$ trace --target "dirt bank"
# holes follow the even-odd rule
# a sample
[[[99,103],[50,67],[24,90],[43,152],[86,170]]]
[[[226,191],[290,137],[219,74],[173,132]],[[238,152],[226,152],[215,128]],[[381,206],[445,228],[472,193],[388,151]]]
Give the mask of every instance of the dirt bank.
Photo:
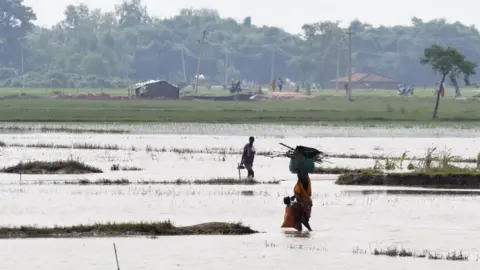
[[[176,227],[169,221],[164,222],[148,223],[113,223],[89,225],[80,225],[68,227],[31,227],[27,226],[17,227],[0,227],[0,239],[13,238],[61,238],[84,237],[115,237],[138,236],[156,236],[179,235],[241,235],[259,233],[250,228],[239,223],[210,222],[190,226]]]
[[[98,173],[102,173],[103,171],[99,169],[85,164],[77,161],[53,161],[49,162],[45,161],[33,161],[31,162],[19,163],[17,165],[1,169],[0,172],[6,173],[37,174],[77,174]]]
[[[340,175],[336,183],[340,185],[365,185],[388,186],[403,186],[414,187],[437,188],[468,189],[480,189],[480,171],[459,171],[457,172],[423,172],[401,173],[391,173],[385,174],[372,172],[372,173],[363,172],[361,173],[348,173]]]

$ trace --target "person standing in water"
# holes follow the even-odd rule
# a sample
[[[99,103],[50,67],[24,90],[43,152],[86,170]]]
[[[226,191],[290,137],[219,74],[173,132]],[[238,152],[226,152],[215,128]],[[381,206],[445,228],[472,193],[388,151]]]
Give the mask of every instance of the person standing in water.
[[[310,231],[312,231],[309,222],[311,215],[311,210],[313,205],[312,198],[312,194],[311,181],[308,172],[300,170],[297,173],[297,182],[294,188],[294,196],[291,198],[296,200],[295,211],[295,219],[296,223],[295,226],[298,231],[302,231],[302,224]]]
[[[253,145],[254,141],[254,137],[251,136],[249,139],[249,143],[248,143],[244,146],[243,151],[242,158],[240,166],[244,165],[248,172],[248,178],[254,178],[253,164],[255,156],[256,151]]]

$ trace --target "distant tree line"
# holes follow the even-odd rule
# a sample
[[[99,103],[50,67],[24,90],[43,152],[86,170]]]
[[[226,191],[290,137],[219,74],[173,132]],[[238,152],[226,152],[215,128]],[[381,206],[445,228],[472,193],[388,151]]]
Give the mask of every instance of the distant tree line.
[[[146,7],[138,0],[128,0],[115,7],[115,12],[103,12],[91,9],[84,4],[67,6],[62,21],[50,28],[45,28],[35,25],[36,16],[33,9],[23,4],[23,0],[0,0],[5,12],[0,18],[0,83],[8,87],[56,87],[95,88],[123,87],[135,81],[151,79],[164,79],[177,83],[193,83],[195,76],[202,32],[207,29],[201,71],[208,82],[218,84],[229,83],[234,79],[247,80],[265,84],[270,82],[273,68],[273,78],[281,77],[303,83],[316,83],[329,88],[328,82],[338,76],[345,76],[347,69],[347,35],[345,29],[340,27],[339,22],[325,21],[303,25],[301,36],[291,34],[275,27],[258,27],[253,24],[255,18],[247,17],[241,22],[228,18],[221,18],[215,10],[201,9],[184,9],[176,16],[166,19],[160,19],[150,16]],[[477,28],[459,23],[448,23],[442,19],[425,22],[417,18],[412,18],[412,26],[376,27],[357,21],[351,22],[352,36],[352,71],[377,73],[407,83],[432,86],[438,79],[430,68],[422,65],[419,60],[425,48],[435,44],[453,46],[474,62],[480,60],[480,36]]]

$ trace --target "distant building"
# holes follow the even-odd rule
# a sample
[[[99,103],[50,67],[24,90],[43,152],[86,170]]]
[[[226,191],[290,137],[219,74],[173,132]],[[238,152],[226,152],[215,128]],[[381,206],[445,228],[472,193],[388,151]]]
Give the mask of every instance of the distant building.
[[[371,73],[352,73],[351,76],[351,88],[354,89],[396,89],[399,82],[392,79],[375,74]],[[338,78],[330,81],[331,87],[332,85],[334,89],[338,81],[341,90],[345,84],[348,83],[348,76],[344,77]]]
[[[135,98],[147,98],[151,99],[155,98],[174,99],[179,99],[180,93],[180,88],[177,86],[166,81],[160,80],[152,80],[144,82],[138,83],[130,86],[129,91],[134,90]]]

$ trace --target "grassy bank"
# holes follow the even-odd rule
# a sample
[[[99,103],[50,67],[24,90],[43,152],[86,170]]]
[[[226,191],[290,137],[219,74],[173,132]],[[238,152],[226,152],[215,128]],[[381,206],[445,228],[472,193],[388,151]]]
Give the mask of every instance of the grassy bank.
[[[81,237],[114,237],[137,236],[155,236],[178,235],[238,235],[253,234],[258,232],[239,223],[212,222],[189,226],[175,226],[169,221],[164,222],[146,223],[113,223],[89,225],[81,225],[65,227],[32,227],[28,226],[16,227],[0,227],[0,238],[58,238]]]
[[[107,101],[43,99],[31,100],[0,100],[0,121],[77,122],[142,122],[146,121],[163,122],[257,123],[268,123],[283,122],[294,123],[323,121],[324,122],[384,122],[404,124],[453,123],[472,123],[480,120],[480,107],[477,102],[462,103],[450,98],[446,98],[441,101],[438,121],[432,122],[431,118],[434,101],[434,97],[405,97],[370,95],[361,95],[351,103],[341,96],[318,96],[311,100],[303,101],[270,101],[236,102],[192,101],[151,101],[111,100]]]
[[[31,174],[77,174],[98,173],[102,173],[102,170],[75,160],[68,160],[64,161],[60,160],[61,161],[36,161],[22,162],[14,166],[4,168],[0,170],[0,172],[4,173]]]
[[[349,173],[341,174],[335,184],[344,185],[362,185],[385,186],[399,186],[414,187],[437,188],[468,189],[480,189],[480,171],[463,169],[453,169],[451,170],[439,170],[419,171],[404,173],[385,173],[372,171],[372,172]]]

